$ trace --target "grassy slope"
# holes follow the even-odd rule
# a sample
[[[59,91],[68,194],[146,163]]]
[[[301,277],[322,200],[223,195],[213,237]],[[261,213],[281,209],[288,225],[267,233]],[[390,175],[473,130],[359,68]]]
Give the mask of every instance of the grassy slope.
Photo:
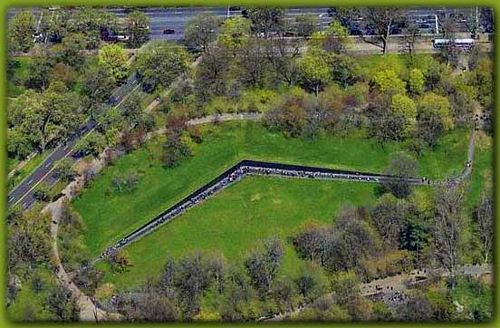
[[[241,264],[247,252],[260,241],[274,235],[278,235],[284,240],[306,221],[313,221],[325,223],[331,222],[333,216],[342,206],[368,204],[374,201],[373,184],[365,183],[332,182],[304,180],[289,180],[265,177],[248,177],[239,183],[231,186],[216,197],[209,199],[201,206],[194,208],[181,217],[168,224],[168,229],[161,228],[127,248],[133,265],[127,273],[112,276],[110,273],[107,278],[120,288],[136,285],[149,275],[157,276],[164,264],[167,253],[175,257],[200,249],[215,252],[222,252],[229,262]],[[299,261],[291,245],[287,244],[285,250],[285,257],[281,274],[294,276],[306,262]]]
[[[352,137],[344,139],[331,136],[322,137],[314,140],[298,139],[286,139],[279,134],[269,132],[256,123],[232,123],[217,127],[205,127],[205,141],[196,148],[194,156],[177,167],[170,169],[163,168],[158,159],[161,148],[159,142],[149,144],[146,148],[125,156],[117,161],[115,165],[105,171],[101,177],[93,182],[91,187],[75,201],[75,206],[82,215],[87,227],[86,241],[92,254],[96,255],[113,241],[118,239],[211,179],[242,158],[273,160],[277,161],[380,172],[386,167],[390,153],[398,150],[403,146],[395,143],[387,145],[384,149],[369,140]],[[463,131],[457,131],[445,138],[442,145],[436,151],[425,154],[421,160],[420,173],[429,177],[442,177],[459,172],[465,160],[466,154],[467,134]],[[117,174],[130,171],[140,173],[139,185],[133,192],[121,194],[113,193],[107,194],[105,190],[112,190],[112,179]]]

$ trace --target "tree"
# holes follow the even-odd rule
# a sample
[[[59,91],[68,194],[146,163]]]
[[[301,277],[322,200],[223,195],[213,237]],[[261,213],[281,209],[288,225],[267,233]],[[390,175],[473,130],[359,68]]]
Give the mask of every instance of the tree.
[[[70,181],[75,177],[77,173],[73,168],[74,162],[70,159],[67,158],[60,160],[54,170],[58,177],[63,181],[69,182]]]
[[[345,52],[346,45],[349,43],[349,35],[348,31],[338,20],[334,20],[324,31],[319,31],[312,34],[310,39],[308,42],[308,46],[318,47],[328,52],[332,52],[336,54],[340,54]]]
[[[135,65],[140,80],[143,84],[146,91],[152,91],[159,85],[167,87],[179,76],[189,70],[189,56],[184,47],[179,46],[167,41],[153,41],[142,47],[138,54]]]
[[[222,46],[226,48],[233,53],[235,57],[237,53],[249,40],[250,38],[250,33],[251,23],[248,19],[241,17],[234,17],[224,21],[221,28],[221,31],[218,37],[217,42]]]
[[[391,69],[386,70],[382,70],[375,73],[373,77],[373,83],[382,94],[387,94],[391,95],[398,94],[406,94],[406,83],[400,79],[395,71]]]
[[[360,79],[360,75],[361,69],[360,65],[351,57],[343,55],[332,55],[332,61],[331,65],[332,69],[332,79],[340,84],[344,88],[355,84]]]
[[[54,65],[54,66],[50,74],[49,79],[49,83],[52,83],[56,81],[60,81],[64,83],[69,90],[73,89],[77,78],[77,74],[74,69],[70,66],[66,64],[62,63],[58,63]]]
[[[9,49],[16,51],[28,52],[32,48],[34,44],[33,36],[36,31],[36,22],[35,18],[31,12],[26,10],[23,10],[15,15],[9,22],[8,27],[8,31]]]
[[[318,17],[317,19],[316,15],[310,14],[302,14],[295,17],[295,27],[299,36],[304,37],[308,37],[312,35],[317,29],[318,21]]]
[[[461,186],[442,188],[436,193],[435,206],[436,210],[434,223],[432,227],[432,234],[434,242],[435,252],[435,256],[438,262],[449,272],[452,289],[455,285],[455,275],[461,253],[460,248],[464,226],[463,203],[463,191]]]
[[[283,247],[279,239],[276,238],[272,238],[265,241],[263,249],[251,251],[245,262],[245,266],[255,287],[259,290],[260,295],[263,296],[269,293],[273,281],[277,273],[277,271],[281,263],[283,256]]]
[[[369,7],[362,9],[362,15],[366,20],[367,24],[371,26],[374,30],[375,37],[372,39],[361,36],[364,41],[374,45],[382,49],[383,55],[387,54],[388,50],[387,47],[390,35],[391,26],[402,19],[403,10],[401,8],[391,7]]]
[[[324,265],[330,240],[331,230],[326,227],[322,227],[312,224],[308,224],[298,233],[292,237],[292,242],[296,252],[302,258],[319,263],[320,265]]]
[[[148,16],[144,13],[136,10],[131,12],[127,15],[126,24],[126,30],[130,39],[127,40],[127,44],[129,48],[138,48],[149,40],[150,30],[150,20]]]
[[[371,218],[373,223],[384,243],[390,249],[398,249],[399,247],[401,236],[406,227],[406,223],[405,218],[407,210],[405,204],[390,194],[386,194],[381,197],[376,205],[371,212]]]
[[[270,39],[264,40],[266,41],[258,44],[264,47],[265,60],[270,63],[273,72],[278,79],[286,83],[289,87],[295,84],[300,79],[300,72],[297,63],[297,59],[300,55],[300,51],[302,44],[299,40],[286,38],[286,34],[281,32],[277,36]]]
[[[263,88],[267,79],[270,66],[269,62],[263,59],[265,58],[266,48],[265,43],[269,40],[263,40],[259,38],[252,38],[245,46],[240,49],[237,59],[236,68],[238,79],[243,85],[248,87]]]
[[[75,148],[76,151],[83,153],[83,155],[90,155],[97,158],[99,154],[105,149],[106,145],[106,141],[104,136],[100,133],[94,131],[87,135],[86,138],[81,139],[76,145]]]
[[[285,14],[284,10],[280,8],[264,7],[259,8],[255,7],[253,8],[248,8],[243,14],[244,17],[250,19],[252,32],[257,35],[261,35],[268,39],[272,32],[276,32],[281,29],[284,22],[284,18]]]
[[[431,92],[428,92],[420,99],[417,105],[418,111],[419,116],[424,113],[433,113],[437,115],[440,119],[443,125],[444,130],[447,131],[453,128],[453,120],[451,106],[447,98],[436,94]]]
[[[83,33],[68,33],[63,39],[61,44],[54,46],[52,51],[54,52],[57,59],[62,62],[75,68],[80,68],[83,63],[85,58],[82,55],[82,51],[86,49],[87,45],[87,40]]]
[[[28,92],[19,97],[12,103],[11,112],[13,116],[11,119],[11,133],[18,133],[25,134],[26,138],[18,141],[28,142],[38,147],[43,151],[49,142],[59,140],[65,137],[81,123],[82,117],[79,111],[79,98],[77,94],[68,91],[62,82],[55,82],[42,94],[32,92]]]
[[[423,93],[425,84],[425,77],[421,70],[417,68],[415,68],[410,71],[408,84],[409,90],[412,95],[419,95]]]
[[[309,51],[305,56],[300,59],[298,64],[301,75],[303,82],[307,89],[314,92],[317,97],[319,92],[331,79],[330,66],[328,61],[329,57],[327,53],[319,49],[314,51]]]
[[[406,321],[419,322],[423,322],[428,321],[432,319],[432,307],[427,297],[423,295],[417,295],[409,298],[409,300],[403,304],[401,304],[396,312],[400,320]]]
[[[73,11],[75,12],[67,21],[67,28],[68,32],[81,33],[85,36],[86,49],[95,49],[99,47],[101,36],[101,31],[118,31],[118,18],[116,15],[106,11],[95,8],[87,7],[82,7]]]
[[[403,29],[402,33],[406,42],[407,46],[406,50],[411,58],[412,58],[416,51],[415,46],[416,40],[417,42],[418,37],[420,37],[420,31],[416,23],[412,21],[406,21],[405,27]]]
[[[493,248],[493,204],[491,196],[488,195],[488,193],[484,193],[481,198],[479,205],[475,209],[474,213],[475,225],[476,234],[478,235],[481,254],[483,263],[489,263]]]
[[[382,185],[395,196],[398,198],[406,198],[412,193],[412,187],[407,179],[415,177],[418,170],[417,161],[409,155],[403,152],[398,152],[391,155],[389,166],[386,170],[385,173],[394,177],[395,178],[384,180],[382,181]]]
[[[219,27],[222,23],[220,18],[212,14],[199,14],[192,19],[187,22],[184,32],[184,37],[186,45],[190,48],[199,49],[205,52],[210,50],[209,44],[215,41],[217,38]]]
[[[136,93],[132,93],[122,104],[120,109],[122,116],[127,124],[132,128],[136,126],[142,122],[143,118],[143,114],[141,106],[142,100],[141,96]]]
[[[24,85],[29,88],[41,91],[45,90],[49,84],[49,78],[51,70],[54,65],[53,59],[45,52],[41,51],[36,54],[31,62],[30,61],[27,67],[27,70],[29,73],[25,81],[24,80]]]
[[[132,266],[127,250],[121,249],[111,253],[108,257],[108,262],[109,262],[111,266],[113,271],[116,272],[121,273],[126,271],[128,267]]]
[[[86,106],[90,113],[92,118],[101,104],[107,101],[116,85],[116,81],[109,71],[103,67],[98,66],[98,67],[93,66],[84,71],[82,92],[85,97]]]
[[[417,108],[415,102],[410,98],[405,95],[397,94],[392,97],[391,102],[391,114],[402,118],[403,124],[401,131],[402,132],[401,139],[412,135],[416,128],[416,124]]]
[[[273,129],[273,128],[283,132],[286,136],[297,137],[303,134],[305,130],[307,122],[307,115],[305,109],[307,103],[304,97],[290,97],[285,99],[282,103],[267,112],[264,117],[264,124],[269,128]]]
[[[164,166],[169,167],[173,167],[179,164],[180,161],[192,155],[192,152],[189,146],[183,139],[180,134],[167,133],[167,139],[163,146],[163,154],[162,159]]]
[[[55,291],[50,294],[47,299],[47,304],[49,308],[56,316],[57,320],[64,321],[73,321],[75,322],[79,320],[79,307],[76,299],[72,296],[71,292],[64,287],[57,286]]]
[[[204,54],[200,62],[197,66],[194,73],[194,90],[199,103],[204,104],[214,97],[224,95],[226,92],[228,87],[229,71],[229,66],[227,63],[228,54],[226,49],[216,46],[210,46],[211,49]]]
[[[11,273],[16,272],[20,273],[24,272],[28,272],[41,264],[48,263],[50,255],[51,246],[50,227],[50,216],[33,210],[26,211],[16,220],[16,224],[9,226],[7,243],[8,257],[8,269]]]
[[[116,44],[108,44],[99,49],[99,64],[108,71],[111,76],[119,83],[127,77],[128,73],[128,57],[124,49],[120,46]]]

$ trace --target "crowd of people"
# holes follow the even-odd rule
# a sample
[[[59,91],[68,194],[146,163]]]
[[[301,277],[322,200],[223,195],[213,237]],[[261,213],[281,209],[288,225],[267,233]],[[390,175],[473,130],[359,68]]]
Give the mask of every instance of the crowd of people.
[[[113,246],[106,249],[99,259],[105,258],[115,251],[150,232],[159,226],[186,212],[188,209],[196,205],[233,183],[240,180],[247,174],[252,175],[277,176],[295,178],[318,179],[338,180],[338,179],[363,181],[368,182],[379,182],[390,179],[401,179],[398,177],[363,174],[356,172],[348,173],[326,172],[322,169],[313,169],[315,168],[302,169],[269,167],[259,166],[259,164],[245,161],[244,164],[240,163],[224,173],[212,182],[201,188],[178,203],[145,225],[119,241]],[[408,182],[418,184],[429,183],[425,178],[407,178]],[[272,164],[275,166],[281,166],[278,164]]]

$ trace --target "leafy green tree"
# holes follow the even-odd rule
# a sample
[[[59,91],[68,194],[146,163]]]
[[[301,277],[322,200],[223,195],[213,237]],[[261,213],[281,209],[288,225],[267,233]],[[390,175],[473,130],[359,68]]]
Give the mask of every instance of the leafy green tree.
[[[54,170],[55,172],[61,180],[68,182],[72,180],[76,175],[77,173],[73,168],[74,162],[70,159],[67,158],[60,160],[57,164],[56,168]]]
[[[421,70],[417,68],[415,68],[410,71],[408,85],[410,93],[414,95],[419,95],[423,93],[424,92],[425,82],[425,77]]]
[[[74,13],[67,22],[67,28],[68,32],[84,33],[85,39],[86,49],[95,49],[99,47],[101,30],[116,31],[118,30],[118,19],[116,15],[96,8],[86,7],[82,7],[75,10]]]
[[[127,15],[126,22],[126,30],[128,33],[129,38],[127,42],[128,47],[133,48],[138,48],[149,40],[150,30],[150,18],[144,13],[136,10],[131,12]]]
[[[53,83],[56,81],[60,81],[64,83],[70,91],[76,85],[77,74],[74,69],[70,66],[66,64],[62,63],[57,63],[53,67],[49,77],[49,83]]]
[[[250,38],[251,21],[245,18],[241,17],[234,17],[229,19],[225,20],[221,27],[221,31],[219,35],[217,40],[220,45],[226,48],[232,52],[235,57],[238,51],[238,50],[247,44]]]
[[[230,66],[227,64],[228,52],[225,48],[216,46],[211,46],[211,50],[204,54],[194,72],[194,91],[199,103],[201,104],[205,103],[214,97],[225,95],[228,88],[228,83],[230,71]]]
[[[212,14],[200,14],[194,17],[194,18],[187,22],[184,33],[184,38],[187,46],[191,48],[200,49],[204,52],[208,51],[210,49],[209,44],[213,42],[217,39],[217,35],[219,30],[219,27],[222,23],[220,18]]]
[[[124,49],[120,46],[116,44],[110,44],[106,45],[99,49],[99,53],[98,57],[100,65],[109,71],[110,75],[113,76],[116,81],[119,82],[123,81],[128,75],[128,57]]]
[[[29,73],[25,81],[24,80],[24,85],[29,88],[41,91],[45,90],[49,84],[49,78],[51,70],[55,63],[52,57],[50,57],[48,53],[44,52],[39,52],[34,56],[33,60],[28,63],[27,70]]]
[[[80,152],[84,155],[90,155],[96,157],[105,149],[106,145],[106,140],[104,136],[100,133],[94,131],[79,141],[75,147],[76,151]]]
[[[63,39],[61,43],[54,46],[53,49],[56,58],[60,61],[75,68],[80,68],[84,62],[84,58],[81,52],[86,49],[87,41],[83,33],[68,33]]]
[[[440,119],[443,125],[444,130],[447,131],[453,128],[454,125],[453,120],[451,106],[447,98],[439,95],[432,92],[427,92],[429,93],[424,94],[422,98],[418,101],[417,107],[419,115],[426,113],[433,113],[437,115]]]
[[[258,34],[262,34],[266,38],[268,38],[272,32],[276,32],[282,28],[284,24],[284,19],[285,13],[284,9],[280,8],[264,7],[254,7],[252,8],[248,8],[244,14],[244,17],[248,18],[251,22],[251,28],[253,33]]]
[[[91,116],[93,118],[101,104],[108,100],[112,93],[112,91],[116,86],[116,81],[109,71],[103,67],[99,66],[91,66],[90,68],[85,70],[82,80],[83,80],[82,93],[85,98],[85,104]]]
[[[314,92],[316,96],[320,93],[319,92],[331,79],[330,67],[328,59],[328,54],[324,51],[318,49],[314,51],[309,51],[306,55],[299,59],[299,63],[298,64],[303,82],[307,89]]]
[[[8,27],[8,32],[9,48],[13,51],[18,51],[27,52],[33,47],[34,43],[33,36],[36,30],[36,22],[35,18],[31,12],[26,10],[23,10],[15,15],[9,22]]]
[[[135,64],[140,80],[145,86],[145,90],[152,91],[159,85],[167,88],[178,76],[189,71],[189,62],[190,58],[185,48],[170,42],[164,41],[152,41],[142,48],[138,54]]]
[[[417,107],[415,103],[412,99],[405,95],[397,94],[392,97],[391,104],[391,110],[394,116],[395,115],[403,118],[403,126],[401,130],[402,134],[401,138],[404,138],[412,135],[416,127]]]
[[[43,94],[31,93],[27,93],[22,96],[12,103],[12,109],[13,115],[12,128],[26,134],[33,144],[40,148],[41,151],[45,150],[46,145],[51,141],[59,140],[65,137],[81,123],[82,117],[79,111],[79,98],[77,94],[68,91],[62,82],[54,82]]]
[[[375,73],[373,77],[373,82],[378,89],[380,93],[392,95],[397,94],[406,94],[406,85],[404,81],[400,79],[395,71],[391,69],[382,70]]]
[[[436,147],[438,140],[443,134],[445,130],[443,119],[437,112],[429,111],[424,111],[418,113],[417,120],[417,127],[416,131],[419,138],[427,143],[431,147]]]
[[[331,64],[332,70],[332,80],[338,82],[342,87],[346,88],[353,85],[360,80],[361,76],[361,68],[359,64],[351,57],[344,55],[333,55]]]

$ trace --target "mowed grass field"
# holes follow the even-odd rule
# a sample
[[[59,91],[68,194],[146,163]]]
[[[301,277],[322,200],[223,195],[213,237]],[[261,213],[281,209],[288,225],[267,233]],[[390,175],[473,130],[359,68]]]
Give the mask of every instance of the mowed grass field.
[[[278,236],[284,241],[285,255],[280,276],[297,276],[306,262],[299,260],[290,244],[285,240],[307,222],[330,223],[342,206],[369,204],[376,200],[373,191],[375,184],[286,179],[253,176],[248,177],[222,191],[215,197],[209,199],[199,206],[195,207],[176,219],[126,248],[133,266],[125,273],[117,274],[108,273],[106,279],[120,289],[138,285],[150,276],[155,277],[159,275],[168,254],[175,258],[199,250],[215,253],[222,253],[230,264],[242,265],[249,251],[271,236]]]

